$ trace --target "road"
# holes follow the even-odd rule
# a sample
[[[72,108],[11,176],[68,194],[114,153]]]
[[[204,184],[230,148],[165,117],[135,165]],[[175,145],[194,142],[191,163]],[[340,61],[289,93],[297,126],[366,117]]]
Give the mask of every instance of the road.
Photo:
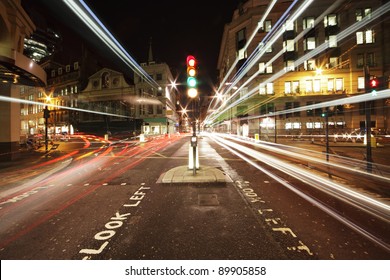
[[[149,260],[172,259],[277,259],[389,259],[390,253],[388,249],[389,213],[383,210],[384,220],[376,216],[367,223],[359,223],[360,219],[366,220],[371,214],[364,209],[356,211],[354,205],[334,198],[317,189],[309,192],[316,202],[287,187],[285,181],[302,190],[306,188],[305,184],[290,175],[280,182],[274,176],[281,176],[281,171],[267,169],[263,171],[218,143],[218,139],[199,137],[200,168],[207,166],[220,170],[230,179],[225,182],[183,183],[162,183],[161,178],[171,169],[180,166],[186,166],[188,161],[189,136],[173,136],[152,139],[148,142],[118,141],[108,143],[100,138],[88,137],[73,139],[60,154],[31,165],[30,169],[18,170],[8,169],[0,170],[2,180],[0,208],[0,259],[62,259],[145,259]],[[369,238],[350,224],[376,228],[374,238]],[[326,208],[319,200],[328,200]],[[335,210],[329,211],[329,205],[333,205]]]

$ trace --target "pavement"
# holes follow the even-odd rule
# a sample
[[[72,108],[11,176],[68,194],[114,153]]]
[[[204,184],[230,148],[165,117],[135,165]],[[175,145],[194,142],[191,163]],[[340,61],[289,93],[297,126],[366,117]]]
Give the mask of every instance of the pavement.
[[[214,167],[206,166],[202,166],[196,170],[195,176],[193,173],[193,169],[189,169],[186,165],[184,166],[179,166],[171,169],[165,173],[159,178],[158,183],[191,183],[226,182],[232,182],[232,180],[222,171]]]

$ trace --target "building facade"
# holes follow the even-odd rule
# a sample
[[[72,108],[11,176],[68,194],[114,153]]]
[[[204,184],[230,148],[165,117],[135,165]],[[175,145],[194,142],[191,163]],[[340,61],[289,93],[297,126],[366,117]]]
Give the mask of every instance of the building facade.
[[[161,86],[156,90],[153,88],[144,80],[140,77],[134,77],[137,100],[136,113],[137,118],[143,119],[142,133],[147,134],[172,134],[179,131],[179,117],[176,108],[176,104],[177,90],[173,83],[174,79],[169,67],[166,63],[157,63],[151,60],[146,63],[141,63],[141,66],[149,76],[157,82]]]
[[[366,117],[365,102],[303,111],[298,108],[305,106],[365,93],[367,77],[380,77],[384,83],[383,87],[388,89],[388,77],[390,73],[390,47],[388,10],[386,16],[378,14],[386,1],[336,1],[333,5],[329,5],[329,1],[313,1],[303,9],[304,1],[292,6],[293,1],[277,2],[268,15],[266,12],[271,1],[259,0],[245,1],[233,14],[232,21],[225,25],[218,62],[219,81],[234,81],[234,87],[227,87],[223,99],[234,105],[229,109],[224,111],[215,121],[215,129],[246,135],[271,135],[320,134],[324,134],[325,122],[324,114],[327,109],[329,129],[336,134],[364,130]],[[371,126],[378,132],[386,132],[389,128],[389,100],[379,99],[371,103]],[[287,109],[288,113],[272,117],[273,113]],[[284,12],[291,7],[289,17],[285,17]]]

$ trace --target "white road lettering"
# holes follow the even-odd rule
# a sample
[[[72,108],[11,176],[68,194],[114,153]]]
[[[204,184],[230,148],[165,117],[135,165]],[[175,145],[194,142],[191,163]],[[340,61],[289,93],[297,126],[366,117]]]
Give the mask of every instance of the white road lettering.
[[[86,260],[92,258],[92,255],[97,255],[102,253],[108,244],[109,244],[110,240],[123,225],[125,220],[132,214],[128,213],[121,214],[117,211],[114,216],[110,218],[110,220],[105,225],[105,229],[99,232],[94,235],[94,240],[99,241],[104,241],[98,249],[94,249],[86,248],[79,251],[80,254],[85,254],[88,255],[82,258]],[[136,202],[129,204],[125,204],[121,206],[125,207],[137,207],[145,196],[147,194],[142,190],[149,190],[151,187],[145,187],[145,183],[142,183],[138,190],[133,193],[133,195],[128,199]]]

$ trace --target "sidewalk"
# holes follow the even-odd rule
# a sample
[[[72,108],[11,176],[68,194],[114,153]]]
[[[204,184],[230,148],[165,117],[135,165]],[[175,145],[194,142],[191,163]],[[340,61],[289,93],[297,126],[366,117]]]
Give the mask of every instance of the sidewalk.
[[[61,152],[61,150],[57,150],[59,146],[64,143],[54,143],[54,145],[48,145],[48,152],[46,153],[45,145],[35,150],[29,150],[26,148],[20,148],[19,151],[14,152],[14,159],[7,161],[0,161],[0,171],[12,169],[22,169],[26,167],[31,167],[32,164],[36,164],[47,161],[60,156],[64,155],[65,152]]]

